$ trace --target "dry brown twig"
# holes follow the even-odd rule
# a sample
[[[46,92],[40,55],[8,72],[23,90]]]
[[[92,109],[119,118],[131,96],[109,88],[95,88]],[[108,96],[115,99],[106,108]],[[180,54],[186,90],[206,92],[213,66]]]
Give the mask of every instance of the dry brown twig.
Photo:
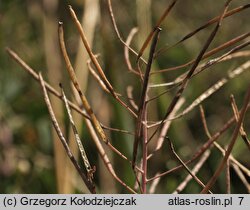
[[[205,53],[203,57],[202,56],[202,60],[206,58],[208,58],[213,55],[235,44],[249,37],[250,33],[250,32],[249,32],[238,36],[228,41],[213,49]],[[184,68],[185,67],[187,67],[191,65],[195,62],[194,58],[193,60],[189,61],[186,63],[178,66],[172,67],[166,69],[162,69],[157,71],[151,72],[152,75],[155,74],[167,72]]]
[[[229,72],[228,71],[228,75],[222,78],[204,92],[198,97],[186,108],[179,114],[171,118],[163,120],[165,121],[163,122],[174,120],[182,117],[187,114],[200,104],[206,99],[216,92],[232,79],[240,75],[250,68],[250,61],[248,61],[243,64],[235,69]],[[160,121],[149,125],[150,128],[161,124],[162,121]]]
[[[233,165],[237,166],[240,170],[245,171],[243,172],[247,174],[246,175],[250,177],[250,171],[238,161],[234,158],[232,154],[230,154],[229,158],[231,165]],[[208,128],[205,116],[205,113],[203,108],[201,104],[200,106],[200,111],[202,122],[205,132],[209,139],[211,138],[211,135]],[[224,156],[226,151],[220,146],[218,142],[213,142],[213,144],[222,154]]]
[[[225,172],[226,180],[226,192],[227,194],[231,194],[231,183],[230,168],[230,162],[229,157],[226,163],[226,174]]]
[[[74,157],[69,147],[65,138],[62,133],[59,125],[57,121],[52,107],[50,102],[43,78],[40,72],[39,76],[40,82],[44,96],[45,101],[51,118],[51,120],[61,142],[64,147],[67,154],[77,171],[80,176],[87,187],[91,193],[96,193],[94,184],[93,183],[93,182],[88,179],[88,176],[87,176],[83,173],[81,168]]]
[[[240,113],[238,122],[237,123],[235,130],[234,130],[232,138],[229,144],[228,148],[222,161],[218,167],[217,168],[214,174],[206,185],[206,187],[200,192],[203,193],[207,193],[209,189],[213,186],[216,181],[218,177],[222,171],[229,157],[235,143],[242,123],[247,110],[250,99],[250,85],[249,85],[244,101],[243,107]]]
[[[168,6],[165,10],[163,14],[162,14],[160,18],[157,22],[153,29],[152,29],[150,33],[143,44],[138,54],[137,59],[137,63],[138,61],[143,54],[144,51],[147,47],[154,35],[157,31],[157,27],[158,29],[164,20],[168,15],[177,2],[179,0],[173,0]]]
[[[189,160],[185,162],[186,165],[190,164],[200,157],[219,137],[232,126],[235,121],[235,119],[236,118],[232,117],[230,119],[225,122],[221,129],[214,134],[211,138],[209,138],[207,142],[200,147]],[[157,177],[156,175],[151,178],[148,179],[148,182],[153,181],[153,180],[167,175],[183,168],[182,164],[178,166],[164,172],[160,173],[158,173]],[[249,174],[248,169],[244,170]],[[250,103],[247,107],[248,110],[250,106]]]
[[[154,53],[161,29],[158,29],[156,33],[152,42],[149,58],[146,71],[144,76],[143,87],[141,94],[140,103],[138,109],[138,116],[136,124],[135,135],[134,145],[133,152],[133,158],[132,162],[133,168],[134,168],[136,160],[138,144],[139,144],[139,140],[144,138],[147,142],[147,137],[143,136],[145,137],[142,136],[145,131],[147,130],[147,125],[145,125],[146,119],[147,121],[146,117],[147,97],[149,81],[149,75],[151,70],[151,66],[153,61],[153,55]],[[144,143],[147,144],[147,143],[148,142]]]
[[[142,192],[146,194],[147,186],[146,188],[147,182],[147,155],[148,157],[147,148],[148,133],[147,128],[147,97],[148,91],[149,77],[153,60],[153,56],[154,54],[161,29],[159,28],[158,28],[153,39],[150,51],[147,67],[144,75],[143,86],[141,94],[140,103],[138,109],[138,116],[136,124],[135,135],[133,151],[132,167],[135,168],[135,164],[136,160],[137,152],[139,141],[142,141],[142,148],[143,152],[142,163],[142,167],[143,171],[142,176]]]
[[[79,149],[83,162],[87,172],[87,176],[89,181],[92,182],[94,173],[96,169],[95,170],[95,166],[93,167],[91,167],[89,160],[86,153],[79,135],[75,124],[72,116],[70,108],[68,104],[68,101],[64,92],[61,84],[60,83],[61,91],[63,96],[63,100],[66,108],[72,129],[74,133],[75,139]]]
[[[174,44],[169,47],[164,47],[157,51],[159,52],[156,53],[156,57],[163,53],[164,52],[176,46],[181,43],[190,38],[194,35],[200,31],[201,31],[211,25],[217,22],[218,24],[219,20],[220,22],[221,16],[216,16],[218,17],[213,18],[203,25],[199,27],[193,31],[184,36],[183,38]],[[250,6],[250,4],[245,4],[247,5],[240,6],[229,11],[225,13],[224,17],[222,18],[226,18],[231,16],[244,10],[249,8]]]
[[[209,157],[211,153],[210,150],[206,150],[202,156],[201,157],[197,164],[195,165],[191,172],[194,175],[196,175],[199,171],[205,162]],[[180,183],[173,193],[173,194],[177,194],[183,191],[187,185],[192,179],[193,178],[190,173],[183,181],[183,182]]]
[[[118,29],[115,18],[113,11],[112,6],[111,0],[107,0],[109,12],[110,16],[111,16],[112,24],[115,30],[115,32],[118,38],[124,46],[125,47],[135,54],[137,57],[138,55],[138,53],[127,44],[123,39]],[[141,60],[146,64],[147,64],[146,60],[141,57],[140,56],[140,60]]]
[[[250,193],[250,184],[247,180],[242,172],[242,171],[238,165],[234,163],[231,163],[232,166],[238,176],[246,188],[248,193]]]
[[[108,80],[105,74],[98,61],[94,55],[90,47],[81,24],[78,19],[74,11],[70,5],[69,7],[70,13],[73,20],[76,26],[81,38],[86,50],[88,50],[87,51],[92,62],[100,76],[100,77],[105,84],[110,93],[118,103],[119,103],[123,106],[135,117],[137,117],[137,116],[134,112],[126,103],[121,100],[114,90],[112,86]]]
[[[249,141],[243,127],[242,122],[246,111],[249,107],[250,91],[250,87],[243,107],[239,113],[235,102],[232,102],[234,113],[234,117],[230,118],[215,134],[211,135],[208,128],[203,108],[200,106],[202,121],[208,139],[194,154],[191,158],[186,161],[182,160],[175,151],[172,142],[168,139],[171,152],[181,164],[162,173],[158,172],[152,178],[148,178],[148,161],[155,153],[161,149],[169,128],[175,119],[179,119],[193,110],[205,100],[217,91],[232,79],[246,71],[250,66],[250,62],[248,61],[232,71],[228,72],[227,76],[222,78],[212,86],[206,90],[181,112],[176,114],[184,102],[182,96],[192,78],[215,64],[238,57],[249,56],[249,51],[239,51],[243,48],[249,45],[250,41],[248,40],[241,44],[238,43],[249,36],[250,33],[245,33],[207,52],[221,25],[223,19],[248,8],[249,4],[227,11],[231,0],[227,0],[223,10],[219,16],[212,19],[202,26],[188,34],[179,41],[170,47],[175,46],[190,38],[195,34],[212,24],[217,23],[210,34],[196,58],[185,64],[158,71],[156,73],[162,72],[180,68],[190,66],[188,71],[169,83],[153,84],[149,84],[150,75],[156,74],[150,70],[153,60],[160,54],[162,49],[155,53],[156,46],[159,34],[159,27],[177,2],[177,0],[172,0],[159,20],[146,39],[142,47],[138,53],[130,47],[133,38],[137,31],[136,27],[131,30],[126,41],[124,41],[118,29],[111,4],[111,0],[107,0],[112,23],[119,40],[123,43],[125,61],[129,71],[140,77],[142,84],[142,92],[138,107],[133,98],[132,90],[128,86],[127,93],[131,108],[122,99],[123,96],[115,92],[114,88],[107,78],[105,73],[89,45],[88,41],[81,25],[73,9],[69,6],[70,13],[79,33],[85,48],[90,58],[87,63],[90,72],[103,90],[114,98],[116,102],[121,104],[128,112],[132,114],[136,121],[135,133],[124,130],[104,126],[98,119],[93,111],[91,106],[80,87],[78,80],[67,53],[64,41],[62,23],[59,23],[59,37],[61,50],[72,82],[81,101],[77,100],[78,106],[67,99],[63,91],[59,93],[54,88],[44,81],[41,74],[39,75],[22,60],[19,56],[9,49],[6,50],[12,58],[16,61],[37,80],[41,84],[53,125],[70,159],[86,185],[91,192],[95,193],[93,178],[94,168],[91,166],[79,136],[74,120],[71,113],[71,109],[75,110],[83,116],[90,134],[95,144],[101,159],[114,180],[118,181],[125,189],[132,193],[140,192],[143,193],[154,193],[159,182],[162,177],[175,172],[181,169],[185,169],[189,174],[180,184],[176,189],[174,193],[181,192],[190,180],[194,179],[199,185],[203,187],[202,193],[210,192],[216,180],[225,166],[227,167],[226,180],[227,192],[230,192],[230,180],[229,167],[232,166],[248,190],[249,190],[249,184],[244,175],[250,176],[250,171],[242,164],[234,158],[231,154],[238,132],[239,132],[250,149]],[[77,144],[79,148],[87,173],[85,174],[74,158],[60,128],[49,99],[47,91],[51,92],[57,97],[64,101]],[[135,179],[138,187],[133,189],[118,177],[105,149],[108,149],[115,153],[127,163],[131,166],[131,171],[136,175]],[[162,120],[158,121],[151,121],[148,117],[148,112],[147,107],[148,103],[154,101],[169,91],[170,88],[177,88],[178,88],[170,103]],[[128,134],[134,136],[134,143],[133,158],[131,162],[121,151],[112,145],[110,139],[108,139],[104,129]],[[217,167],[214,175],[206,185],[196,176],[197,172],[201,169],[208,157],[213,146],[220,150],[223,156],[221,164]],[[237,123],[229,147],[226,151],[216,142],[236,121]],[[156,96],[154,95],[149,99],[147,98],[149,88],[161,86],[167,86],[168,90]],[[201,60],[209,57],[237,43],[238,45],[222,55],[200,64]],[[137,154],[137,148],[140,141],[142,142],[141,166],[136,164]],[[160,135],[150,154],[148,150],[150,142],[158,131],[160,131]],[[147,63],[141,56],[149,44],[152,38],[153,39]],[[134,69],[129,56],[130,51],[137,55],[137,65],[137,69]],[[148,136],[149,128],[157,127],[149,138]],[[142,74],[143,64],[138,61],[143,61],[146,65],[145,75]],[[197,162],[192,171],[188,165],[196,161]],[[150,181],[151,183],[150,189],[148,187]]]
[[[196,58],[194,63],[188,72],[186,76],[183,80],[180,86],[170,104],[167,109],[166,114],[165,114],[163,119],[160,123],[160,124],[155,130],[151,136],[148,141],[148,143],[162,126],[164,122],[168,117],[169,115],[173,110],[180,98],[187,86],[190,79],[195,71],[206,51],[212,42],[220,27],[224,16],[228,9],[229,5],[232,0],[228,0],[225,4],[223,11],[218,22],[213,30],[210,34],[207,40]]]
[[[99,137],[111,150],[117,154],[122,158],[128,161],[131,163],[125,155],[124,155],[111,144],[102,128],[100,123],[96,117],[87,99],[80,89],[75,73],[68,56],[67,53],[64,41],[63,29],[61,23],[59,23],[59,29],[58,27],[60,45],[61,49],[66,65],[69,74],[72,82],[74,85],[80,97],[83,106],[86,111],[90,117],[90,120],[95,130]],[[107,162],[107,158],[103,158],[104,162],[115,179],[119,182],[131,192],[135,193],[135,191],[133,190],[122,181],[118,178],[113,169]],[[104,152],[106,157],[107,157],[103,148],[100,147],[100,143],[98,141],[100,141],[96,139],[95,142],[101,156],[102,157]],[[139,171],[141,169],[135,168]]]
[[[133,87],[131,86],[129,86],[126,88],[127,96],[132,107],[137,111],[138,111],[138,106],[134,100],[133,93]]]
[[[140,73],[133,68],[129,58],[129,48],[127,46],[130,46],[132,40],[134,36],[138,31],[138,29],[136,28],[132,28],[130,32],[125,43],[126,43],[126,47],[125,45],[124,48],[124,53],[125,61],[129,71],[137,75],[140,75]]]
[[[233,93],[230,97],[231,99],[231,103],[234,114],[237,122],[238,122],[239,118],[239,112],[236,104],[235,99],[233,95]],[[243,123],[240,128],[240,134],[244,142],[249,150],[250,150],[250,143],[246,133],[243,127]]]
[[[205,187],[204,183],[191,171],[185,163],[178,155],[175,151],[173,144],[169,138],[167,136],[166,140],[167,138],[169,145],[171,151],[174,156],[186,170],[189,174],[201,187]],[[209,193],[212,193],[210,190]]]
[[[7,53],[9,54],[11,58],[15,60],[20,66],[32,76],[32,78],[39,82],[39,76],[34,69],[33,69],[18,56],[14,51],[9,48],[6,48]],[[68,103],[70,107],[71,108],[82,116],[87,119],[91,119],[90,118],[86,113],[85,111],[80,108],[79,107],[79,106],[72,102],[68,100]],[[47,90],[48,91],[55,96],[61,100],[63,100],[63,97],[61,93],[60,93],[48,83],[45,80],[44,82],[45,86]],[[119,132],[131,135],[134,135],[134,133],[124,130],[116,128],[112,128],[105,125],[101,124],[102,128],[107,130]]]

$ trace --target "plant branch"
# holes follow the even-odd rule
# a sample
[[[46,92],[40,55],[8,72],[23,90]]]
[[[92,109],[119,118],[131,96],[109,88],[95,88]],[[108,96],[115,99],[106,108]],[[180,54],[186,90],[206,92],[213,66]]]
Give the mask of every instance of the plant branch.
[[[155,57],[159,56],[161,54],[166,51],[170,49],[190,38],[194,35],[200,31],[201,31],[207,27],[215,23],[220,21],[221,16],[216,16],[218,17],[213,18],[203,25],[199,27],[193,31],[184,36],[183,38],[174,44],[169,47],[164,47],[157,51]],[[222,18],[226,18],[231,16],[244,10],[249,8],[250,6],[250,4],[245,4],[247,5],[240,6],[229,11],[225,13],[224,17]]]
[[[161,29],[159,28],[158,28],[153,40],[152,43],[150,51],[149,58],[146,70],[144,77],[142,93],[141,94],[140,103],[138,109],[138,116],[136,124],[135,135],[134,143],[133,154],[132,165],[134,169],[135,165],[137,153],[138,145],[141,138],[142,140],[142,134],[143,136],[142,130],[145,125],[143,124],[145,123],[144,120],[146,120],[146,111],[147,101],[146,103],[147,97],[148,88],[150,69],[151,71],[151,66],[153,61],[153,57],[154,53]],[[146,143],[147,140],[143,142]]]
[[[209,189],[213,186],[216,181],[218,177],[222,171],[229,157],[235,143],[240,129],[245,116],[250,98],[250,85],[249,85],[244,101],[243,107],[240,113],[239,119],[237,123],[236,127],[233,133],[233,135],[227,150],[223,159],[220,164],[216,170],[214,174],[209,181],[206,186],[201,192],[202,193],[207,193]]]
[[[200,186],[205,187],[205,186],[201,180],[191,171],[178,155],[175,151],[174,148],[173,144],[169,138],[168,137],[166,138],[168,141],[170,149],[174,156],[187,171],[190,175]],[[211,191],[208,192],[212,193]]]
[[[121,100],[114,90],[112,86],[106,77],[106,76],[98,61],[92,51],[90,47],[84,32],[80,22],[79,21],[74,11],[70,5],[69,7],[70,13],[73,20],[77,28],[83,43],[87,51],[92,62],[100,76],[102,80],[105,84],[111,95],[123,106],[135,117],[137,117],[137,116],[134,112],[126,103]]]
[[[173,110],[181,96],[187,86],[189,81],[197,67],[203,56],[215,37],[219,28],[221,25],[222,20],[228,8],[230,3],[233,0],[228,0],[225,5],[223,11],[217,24],[211,33],[202,49],[198,55],[193,65],[187,74],[174,97],[171,102],[163,119],[160,124],[157,128],[153,133],[148,141],[149,142],[157,132],[159,128],[161,128],[165,120],[166,119],[167,119],[169,115]]]
[[[159,28],[161,24],[170,12],[174,6],[176,4],[177,0],[173,0],[168,6],[157,22],[153,29],[152,29],[150,33],[147,37],[142,46],[139,52],[137,58],[137,62],[143,54],[148,45],[152,38],[153,38],[154,34],[155,33],[157,32],[157,28]]]
[[[67,154],[77,171],[85,184],[91,193],[96,193],[95,191],[95,187],[92,182],[88,180],[87,176],[83,173],[81,168],[80,165],[79,165],[71,152],[66,140],[62,133],[53,111],[53,109],[50,102],[43,78],[40,72],[39,76],[40,82],[44,96],[45,101],[54,127],[63,146],[64,147]]]

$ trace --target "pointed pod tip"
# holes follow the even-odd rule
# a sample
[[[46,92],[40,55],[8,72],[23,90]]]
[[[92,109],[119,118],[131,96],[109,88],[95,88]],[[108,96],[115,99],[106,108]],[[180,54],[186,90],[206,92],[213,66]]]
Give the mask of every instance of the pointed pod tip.
[[[158,31],[162,31],[162,28],[158,27],[157,28]]]
[[[62,20],[61,22],[60,20],[58,23],[59,26],[62,26],[63,24]]]

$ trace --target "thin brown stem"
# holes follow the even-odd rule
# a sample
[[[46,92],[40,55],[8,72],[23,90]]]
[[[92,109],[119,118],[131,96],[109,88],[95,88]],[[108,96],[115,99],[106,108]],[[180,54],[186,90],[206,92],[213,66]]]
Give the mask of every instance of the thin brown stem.
[[[161,24],[170,12],[174,6],[176,4],[177,0],[173,0],[168,6],[157,22],[153,29],[152,29],[150,33],[147,37],[142,46],[139,52],[137,58],[137,62],[143,54],[148,45],[156,32],[157,32],[157,28],[159,28]]]
[[[204,57],[203,55],[202,60],[211,56],[217,53],[222,50],[227,48],[243,40],[248,37],[249,37],[250,33],[250,32],[246,33],[245,33],[228,41],[213,49],[204,54]],[[191,60],[186,63],[178,66],[172,67],[166,69],[162,69],[157,71],[151,72],[151,74],[155,74],[167,72],[180,69],[187,67],[191,65],[195,62],[195,59]]]
[[[125,61],[129,71],[137,75],[140,75],[140,73],[133,68],[129,58],[129,48],[127,46],[130,46],[132,40],[134,36],[138,31],[138,29],[137,28],[133,28],[130,32],[127,38],[126,43],[126,47],[125,45],[124,48],[124,53]]]
[[[223,11],[217,24],[211,33],[202,49],[201,50],[196,59],[190,70],[189,70],[187,74],[174,97],[171,102],[163,119],[160,124],[153,133],[148,141],[148,143],[162,126],[164,122],[168,117],[169,115],[173,110],[180,98],[187,86],[189,81],[197,67],[203,56],[215,37],[218,31],[220,26],[221,26],[222,20],[228,8],[230,3],[233,0],[228,0],[230,1],[227,1],[224,7]]]
[[[157,51],[156,56],[158,56],[164,52],[168,50],[190,38],[194,35],[200,31],[201,31],[207,27],[219,21],[221,17],[219,16],[216,17],[210,20],[206,23],[193,31],[184,36],[183,38],[174,44],[169,47],[164,47]],[[224,17],[222,18],[226,18],[231,16],[244,10],[249,8],[250,6],[250,4],[245,4],[247,5],[240,6],[229,11],[225,13]]]
[[[179,114],[171,118],[165,119],[164,122],[171,120],[179,119],[180,118],[187,114],[209,97],[216,92],[232,79],[240,75],[250,68],[250,61],[247,61],[247,62],[243,64],[235,69],[229,72],[227,76],[222,78],[204,92],[198,97],[186,108]],[[150,128],[161,124],[162,121],[160,121],[149,125]]]
[[[36,72],[35,70],[34,70],[28,65],[12,50],[8,48],[6,48],[6,50],[11,57],[13,59],[26,71],[32,76],[32,78],[39,82],[39,76]],[[72,102],[68,100],[68,103],[70,107],[85,118],[87,119],[91,119],[90,118],[86,113],[85,111],[80,108],[75,104]],[[56,90],[49,84],[45,81],[44,80],[45,87],[47,90],[48,91],[58,98],[62,100],[63,100],[63,97],[61,93],[60,93]],[[124,130],[116,128],[112,128],[104,125],[102,123],[102,128],[108,130],[112,131],[119,132],[131,135],[134,135],[134,133]]]
[[[94,184],[90,181],[88,180],[87,176],[83,173],[81,168],[80,165],[79,165],[71,152],[66,140],[62,133],[59,125],[57,121],[52,107],[50,102],[43,78],[40,72],[39,76],[40,82],[44,96],[45,101],[51,118],[51,120],[61,142],[68,156],[79,174],[81,178],[91,193],[96,193]]]
[[[228,157],[226,164],[226,171],[225,176],[226,174],[226,192],[227,194],[231,194],[231,183],[230,168],[230,160]]]
[[[59,41],[61,49],[62,54],[64,58],[66,64],[67,70],[71,79],[71,80],[79,95],[83,106],[86,111],[90,117],[92,123],[101,139],[106,143],[108,142],[108,140],[100,124],[100,123],[96,117],[87,99],[81,90],[73,68],[69,59],[66,49],[64,41],[64,35],[63,31],[62,22],[59,22],[58,33],[59,37]]]
[[[185,164],[187,165],[193,162],[203,154],[213,143],[214,142],[226,131],[232,126],[235,121],[235,119],[236,118],[232,117],[225,123],[224,124],[222,128],[218,131],[204,144],[197,150],[190,160],[186,161]],[[183,167],[184,166],[180,165],[167,171],[161,173],[156,176],[152,177],[153,178],[148,179],[148,181],[152,181],[157,178],[162,177],[169,174],[174,172],[183,168]],[[250,106],[249,104],[248,109]]]
[[[192,172],[193,175],[196,175],[204,164],[205,162],[209,157],[211,153],[209,149],[208,151],[207,149],[198,162],[194,167],[191,172]],[[183,180],[184,181],[180,183],[173,193],[173,194],[177,194],[183,191],[187,185],[192,179],[192,177],[190,174]]]
[[[202,122],[205,132],[208,138],[211,138],[211,135],[207,125],[207,123],[204,110],[202,105],[199,105],[199,108]]]
[[[6,50],[11,57],[12,58],[26,71],[37,81],[39,82],[39,75],[27,64],[12,50],[10,48],[6,48]],[[47,90],[48,91],[60,99],[63,100],[62,97],[62,95],[49,84],[48,83],[44,81],[45,86]],[[76,105],[73,102],[69,101],[68,102],[70,107],[80,114],[84,117],[89,119],[89,116],[82,110]]]
[[[138,110],[138,116],[136,124],[135,135],[133,151],[133,155],[132,164],[133,168],[134,168],[136,160],[138,146],[140,139],[142,139],[143,132],[142,131],[143,127],[145,126],[145,122],[142,121],[146,119],[145,114],[146,116],[146,108],[147,104],[146,102],[148,89],[149,79],[149,75],[151,70],[151,66],[153,61],[153,57],[154,53],[161,29],[159,28],[158,28],[151,45],[150,53],[148,62],[145,74],[144,76],[143,87],[141,95],[140,102]],[[147,140],[145,140],[144,143],[146,142],[147,144]]]
[[[246,179],[240,168],[237,164],[233,163],[231,164],[236,173],[246,188],[248,193],[250,193],[250,185]]]
[[[209,181],[206,186],[201,192],[202,193],[207,193],[209,189],[213,186],[216,181],[218,177],[222,171],[228,159],[236,141],[240,128],[245,116],[250,98],[250,85],[249,85],[244,101],[242,110],[241,110],[238,122],[237,123],[236,127],[233,133],[233,135],[227,150],[223,159],[219,166],[217,168],[214,174]]]
[[[75,138],[77,144],[83,161],[85,167],[87,172],[88,177],[87,175],[89,181],[92,182],[93,178],[93,175],[95,171],[95,167],[91,167],[90,163],[84,148],[78,132],[74,121],[72,116],[70,108],[68,104],[68,101],[64,92],[61,84],[60,83],[61,90],[63,97],[63,99],[67,112],[70,122]]]
[[[233,95],[233,93],[230,97],[231,99],[231,103],[234,114],[237,122],[238,122],[239,118],[239,112],[236,104],[235,99]],[[246,133],[243,127],[243,123],[240,129],[240,134],[244,142],[249,150],[250,150],[250,143]]]
[[[117,26],[115,18],[112,7],[111,0],[107,0],[108,5],[109,13],[111,17],[113,27],[114,27],[116,34],[118,38],[125,47],[127,48],[137,56],[138,56],[138,53],[133,49],[125,42],[120,34],[120,33]],[[146,64],[147,64],[146,60],[141,57],[140,56],[140,60],[141,60]]]
[[[190,170],[183,160],[179,157],[174,148],[173,144],[169,138],[167,137],[166,139],[168,140],[169,146],[172,153],[177,160],[187,171],[192,177],[201,187],[205,187],[204,183]],[[212,193],[211,191],[208,192]]]
[[[103,90],[108,93],[110,93],[110,92],[107,88],[105,84],[99,76],[92,67],[91,65],[91,61],[90,58],[87,62],[87,65],[89,70],[91,74],[95,79]]]
[[[62,23],[59,23],[59,38],[61,50],[67,67],[68,72],[70,76],[71,80],[79,95],[83,106],[86,111],[90,117],[91,122],[97,133],[103,142],[108,145],[111,150],[116,153],[122,158],[126,160],[128,160],[129,159],[118,150],[112,146],[112,145],[109,141],[100,123],[96,117],[87,99],[81,90],[75,74],[74,70],[68,57],[64,41],[64,37],[63,32]]]
[[[134,109],[138,111],[138,105],[135,103],[133,95],[133,87],[132,86],[128,86],[126,90],[127,94],[127,96],[131,105]]]
[[[108,80],[105,74],[98,61],[94,55],[92,51],[88,42],[81,24],[78,19],[74,11],[70,5],[69,7],[70,13],[73,20],[77,28],[83,43],[87,51],[92,62],[100,76],[102,80],[105,84],[111,95],[124,107],[135,117],[137,117],[137,116],[134,112],[125,102],[121,100],[114,90],[112,86]]]
[[[157,141],[156,146],[154,150],[151,154],[149,154],[147,158],[150,159],[155,153],[161,149],[165,140],[165,138],[172,122],[173,121],[166,121],[163,126],[160,133],[159,137]],[[185,100],[184,98],[181,98],[177,104],[175,108],[171,114],[170,113],[169,118],[172,118],[181,107],[184,104]]]

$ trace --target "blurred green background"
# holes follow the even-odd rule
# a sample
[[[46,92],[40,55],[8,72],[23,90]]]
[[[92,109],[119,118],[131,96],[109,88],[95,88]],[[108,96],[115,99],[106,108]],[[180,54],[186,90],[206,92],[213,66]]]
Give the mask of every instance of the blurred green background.
[[[72,62],[77,70],[78,77],[94,110],[101,122],[111,127],[134,131],[134,118],[111,97],[102,91],[88,71],[86,63],[88,57],[79,41],[79,35],[68,11],[68,4],[72,5],[83,25],[94,52],[100,54],[99,60],[106,74],[116,91],[126,96],[126,87],[129,85],[134,87],[133,93],[135,101],[139,101],[141,87],[139,78],[133,74],[128,72],[124,57],[124,47],[117,37],[113,28],[108,10],[107,0],[87,0],[83,1],[77,0],[62,1],[56,0],[0,0],[0,193],[53,193],[86,192],[84,186],[72,169],[65,181],[61,169],[65,167],[68,163],[59,155],[56,163],[55,158],[56,152],[60,153],[60,144],[52,128],[48,113],[41,91],[40,85],[6,54],[5,47],[10,47],[29,65],[37,71],[41,71],[45,79],[58,90],[58,83],[62,82],[66,90],[67,96],[74,100],[68,76],[59,49],[57,35],[57,21],[64,21],[65,39],[66,45]],[[162,31],[157,49],[167,45],[172,45],[189,32],[221,13],[225,1],[201,1],[188,0],[178,2],[162,25]],[[117,24],[124,41],[133,27],[138,27],[139,31],[133,40],[131,45],[134,49],[139,50],[146,36],[170,2],[170,0],[145,0],[125,1],[117,0],[112,2]],[[230,94],[234,94],[238,106],[242,107],[243,97],[249,83],[249,70],[230,82],[203,103],[209,127],[212,134],[219,130],[223,125],[233,114],[230,103]],[[188,160],[197,148],[207,140],[200,118],[199,110],[196,108],[186,116],[173,122],[168,134],[174,143],[177,152],[184,160]],[[155,60],[153,70],[162,69],[182,64],[196,57],[214,26],[210,26],[199,33],[184,43],[164,53]],[[222,77],[226,76],[228,71],[232,70],[248,60],[250,56],[230,60],[214,66],[193,79],[184,93],[186,100],[184,107],[188,105],[197,97]],[[75,113],[75,118],[91,163],[97,167],[95,178],[98,192],[105,193],[122,193],[126,192],[109,174],[98,157],[95,147],[80,116]],[[227,19],[226,18],[209,50],[233,38],[249,31],[249,8]],[[149,163],[149,177],[160,171],[164,171],[178,164],[169,154],[165,146]],[[187,175],[185,169],[162,178],[155,193],[172,193],[178,185]],[[107,132],[115,146],[130,158],[132,157],[133,141],[132,136],[115,132]],[[149,119],[158,120],[162,118],[175,91],[172,91],[151,104],[149,108]],[[129,165],[111,152],[108,153],[119,176],[127,183],[133,186],[134,177]],[[206,183],[212,175],[222,156],[215,148],[198,175]],[[66,136],[72,138],[68,121],[62,103],[51,95],[53,106]],[[239,136],[233,152],[235,158],[250,169],[249,150]],[[150,83],[169,82],[188,69],[186,68],[177,71],[160,74],[151,78]],[[231,168],[231,193],[248,193],[247,189]],[[213,189],[217,193],[226,193],[225,174],[221,174]],[[182,192],[187,193],[199,193],[201,188],[192,180]],[[221,145],[227,145],[232,135],[233,127],[220,138]],[[249,3],[248,0],[231,1],[230,9]],[[249,113],[247,113],[244,124],[245,129],[248,134],[250,130]],[[167,89],[163,87],[150,92],[151,96],[157,95]],[[135,56],[130,52],[131,61],[134,67]],[[221,55],[232,47],[217,53],[214,57]],[[147,51],[143,57],[147,58]],[[245,174],[249,182],[249,177]]]

